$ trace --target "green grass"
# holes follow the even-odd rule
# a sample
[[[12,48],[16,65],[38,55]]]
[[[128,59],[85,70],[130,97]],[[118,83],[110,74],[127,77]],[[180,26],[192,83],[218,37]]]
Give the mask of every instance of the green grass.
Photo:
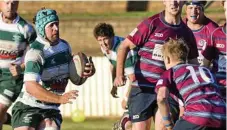
[[[105,119],[103,118],[97,119],[98,118],[94,119],[86,119],[84,122],[80,123],[75,123],[70,120],[72,119],[66,118],[63,120],[62,129],[60,130],[111,130],[113,123],[116,122],[117,119]],[[6,124],[3,128],[3,130],[11,130],[11,127],[7,125]]]
[[[119,119],[117,118],[90,118],[85,120],[84,122],[80,123],[75,123],[70,120],[72,119],[66,118],[63,120],[62,129],[60,130],[112,130],[113,123],[114,123]],[[11,130],[13,129],[9,126],[5,125],[3,126],[3,130]],[[152,130],[154,130],[153,127]]]

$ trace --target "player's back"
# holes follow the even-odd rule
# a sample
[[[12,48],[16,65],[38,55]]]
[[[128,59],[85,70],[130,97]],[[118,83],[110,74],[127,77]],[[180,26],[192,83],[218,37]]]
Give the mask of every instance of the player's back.
[[[207,68],[196,65],[184,64],[179,64],[171,69],[173,79],[171,80],[175,83],[177,91],[181,94],[180,95],[183,99],[185,106],[185,111],[183,117],[184,119],[188,121],[199,125],[203,125],[211,127],[216,126],[222,126],[226,119],[226,106],[224,101],[220,95],[217,86],[215,85],[215,81],[211,73]],[[174,92],[169,92],[172,93],[176,93]],[[174,90],[169,90],[172,91]]]

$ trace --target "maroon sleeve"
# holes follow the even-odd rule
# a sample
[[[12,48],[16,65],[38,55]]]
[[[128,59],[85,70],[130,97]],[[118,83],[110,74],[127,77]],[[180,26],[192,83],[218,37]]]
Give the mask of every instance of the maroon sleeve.
[[[196,40],[194,36],[192,31],[189,29],[188,37],[188,41],[186,41],[188,45],[189,49],[188,59],[190,60],[198,57],[199,56],[197,47]]]
[[[214,59],[215,57],[215,49],[213,45],[214,45],[213,42],[214,44],[213,38],[213,34],[212,32],[211,36],[208,41],[205,47],[206,48],[203,48],[202,54],[206,59],[210,61]]]
[[[167,87],[171,85],[170,81],[169,83],[170,79],[169,81],[170,77],[170,70],[166,70],[168,71],[165,71],[157,82],[156,84],[155,91],[157,93],[159,88],[163,87]]]
[[[152,29],[152,22],[151,24],[152,18],[149,18],[145,20],[140,23],[127,37],[129,40],[137,46],[142,46],[148,39],[151,33]]]

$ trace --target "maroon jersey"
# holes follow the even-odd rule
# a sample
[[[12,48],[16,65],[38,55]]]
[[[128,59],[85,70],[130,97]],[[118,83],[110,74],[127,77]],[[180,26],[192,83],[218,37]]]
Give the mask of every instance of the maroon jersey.
[[[210,44],[207,45],[203,53],[204,57],[209,60],[212,61],[213,61],[213,66],[212,71],[215,75],[217,79],[217,82],[222,86],[226,86],[226,58],[227,60],[226,51],[226,34],[227,36],[226,29],[226,23],[224,26],[220,27],[213,31],[213,32],[211,35],[211,40]]]
[[[184,102],[185,107],[185,111],[182,118],[191,123],[211,127],[222,127],[225,125],[226,117],[226,105],[220,94],[217,86],[215,82],[214,78],[211,73],[207,68],[196,65],[184,64],[179,64],[166,71],[165,71],[157,83],[156,88],[156,92],[161,87],[167,87],[170,93],[170,94],[174,95],[179,98]]]
[[[191,30],[187,27],[181,19],[181,24],[177,25],[172,25],[165,22],[163,14],[164,12],[159,13],[161,14],[157,14],[147,19],[142,22],[131,32],[127,38],[139,48],[138,54],[139,58],[135,66],[135,73],[136,79],[132,84],[132,86],[147,87],[155,87],[155,85],[161,74],[165,71],[165,67],[162,54],[161,49],[164,43],[169,40],[169,38],[175,39],[179,38],[183,38],[189,46],[190,50],[188,58],[191,59],[197,58],[198,54],[198,52],[195,39],[193,34]]]
[[[202,52],[204,49],[206,45],[206,44],[210,44],[208,43],[210,40],[211,34],[218,26],[218,24],[217,24],[213,21],[206,17],[205,16],[204,24],[200,29],[196,30],[192,30],[193,33],[195,37],[196,41],[199,54],[198,60],[200,64],[202,63],[204,58],[202,54]],[[187,25],[187,19],[184,20]]]

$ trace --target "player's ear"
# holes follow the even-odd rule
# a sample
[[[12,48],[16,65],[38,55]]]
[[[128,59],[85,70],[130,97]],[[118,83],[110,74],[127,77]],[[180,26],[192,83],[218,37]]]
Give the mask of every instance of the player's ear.
[[[170,57],[168,55],[166,58],[167,64],[170,64]]]

